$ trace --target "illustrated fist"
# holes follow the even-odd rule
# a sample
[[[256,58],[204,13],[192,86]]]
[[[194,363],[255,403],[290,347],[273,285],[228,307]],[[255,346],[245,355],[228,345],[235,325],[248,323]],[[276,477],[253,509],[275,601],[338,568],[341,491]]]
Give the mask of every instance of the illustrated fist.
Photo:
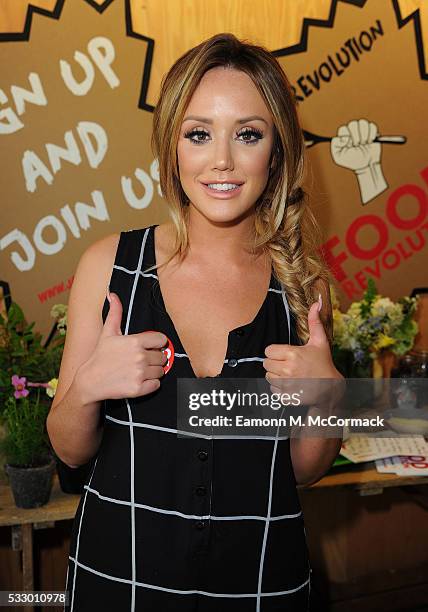
[[[365,119],[351,120],[347,125],[343,125],[338,128],[337,135],[331,139],[331,152],[334,162],[340,166],[356,171],[361,170],[375,163],[380,163],[381,153],[381,144],[374,141],[378,133],[378,128],[376,124]]]

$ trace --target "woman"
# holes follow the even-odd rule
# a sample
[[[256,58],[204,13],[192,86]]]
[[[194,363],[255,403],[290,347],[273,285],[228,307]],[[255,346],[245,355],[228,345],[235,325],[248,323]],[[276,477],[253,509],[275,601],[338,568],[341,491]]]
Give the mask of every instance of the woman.
[[[278,62],[266,49],[239,41],[231,34],[219,34],[190,50],[175,63],[164,79],[154,117],[153,144],[159,163],[161,188],[173,222],[111,235],[89,247],[79,262],[69,300],[68,331],[55,400],[48,419],[48,432],[57,455],[72,468],[96,459],[74,520],[67,580],[70,610],[81,612],[97,609],[157,611],[301,611],[309,609],[310,573],[303,519],[295,484],[315,482],[327,471],[340,449],[340,438],[321,439],[257,438],[181,438],[177,436],[176,383],[182,377],[266,377],[271,384],[287,378],[341,378],[331,359],[331,313],[327,272],[313,244],[316,226],[303,193],[304,143],[291,88]],[[171,370],[164,371],[168,338],[176,351]],[[111,293],[104,302],[108,280]]]

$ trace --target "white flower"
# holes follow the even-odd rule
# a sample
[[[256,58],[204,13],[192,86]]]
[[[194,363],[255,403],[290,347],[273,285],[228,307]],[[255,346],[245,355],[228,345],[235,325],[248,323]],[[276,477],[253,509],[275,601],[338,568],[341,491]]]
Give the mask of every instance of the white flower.
[[[389,329],[385,329],[385,333],[390,333],[392,329],[398,328],[404,319],[402,307],[400,304],[392,302],[387,296],[376,300],[372,305],[371,310],[372,316],[383,318],[385,316],[388,320],[386,324]]]

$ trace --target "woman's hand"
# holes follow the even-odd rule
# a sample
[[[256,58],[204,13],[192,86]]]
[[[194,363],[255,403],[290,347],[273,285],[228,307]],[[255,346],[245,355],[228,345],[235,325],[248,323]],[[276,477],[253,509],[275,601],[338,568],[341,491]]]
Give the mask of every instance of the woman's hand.
[[[160,332],[150,331],[127,335],[123,335],[121,330],[122,306],[118,295],[110,292],[110,308],[96,347],[92,355],[78,370],[76,374],[76,381],[85,404],[107,399],[119,399],[129,397],[137,397],[153,392],[160,387],[160,379],[164,374],[163,366],[167,361],[167,356],[160,350],[167,344],[167,337]]]
[[[318,309],[319,302],[314,302],[308,312],[308,318],[309,340],[304,346],[294,346],[287,344],[272,344],[265,348],[266,359],[263,360],[263,366],[266,371],[266,378],[276,392],[287,393],[299,392],[302,386],[302,382],[307,379],[342,379],[343,377],[334,366],[329,343]],[[314,380],[304,385],[302,400],[305,405],[314,404],[325,400],[325,392],[329,392],[329,385],[327,381],[318,383]],[[297,390],[295,381],[289,379],[299,379]]]
[[[331,354],[330,346],[318,308],[318,303],[314,303],[309,310],[308,315],[309,341],[304,346],[294,346],[278,344],[268,346],[265,351],[267,358],[263,362],[266,372],[266,378],[275,392],[299,393],[303,389],[301,396],[301,403],[309,408],[307,415],[325,417],[340,415],[342,399],[347,382],[334,365]],[[333,426],[320,426],[317,437],[312,435],[311,430],[318,430],[308,426],[307,416],[301,425],[293,426],[290,431],[290,451],[296,481],[299,485],[316,483],[329,469],[340,450],[342,439],[342,428]],[[331,308],[328,287],[324,287],[325,304],[323,312],[327,323],[331,318]]]

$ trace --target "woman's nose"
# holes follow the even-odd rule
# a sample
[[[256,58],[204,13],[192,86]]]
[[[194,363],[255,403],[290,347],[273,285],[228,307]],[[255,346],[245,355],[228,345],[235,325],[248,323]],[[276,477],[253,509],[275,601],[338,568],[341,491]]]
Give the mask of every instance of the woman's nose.
[[[213,150],[214,155],[213,160],[213,169],[224,170],[228,169],[233,170],[234,166],[233,155],[231,144],[228,138],[224,137],[226,138],[221,138],[216,141]]]

